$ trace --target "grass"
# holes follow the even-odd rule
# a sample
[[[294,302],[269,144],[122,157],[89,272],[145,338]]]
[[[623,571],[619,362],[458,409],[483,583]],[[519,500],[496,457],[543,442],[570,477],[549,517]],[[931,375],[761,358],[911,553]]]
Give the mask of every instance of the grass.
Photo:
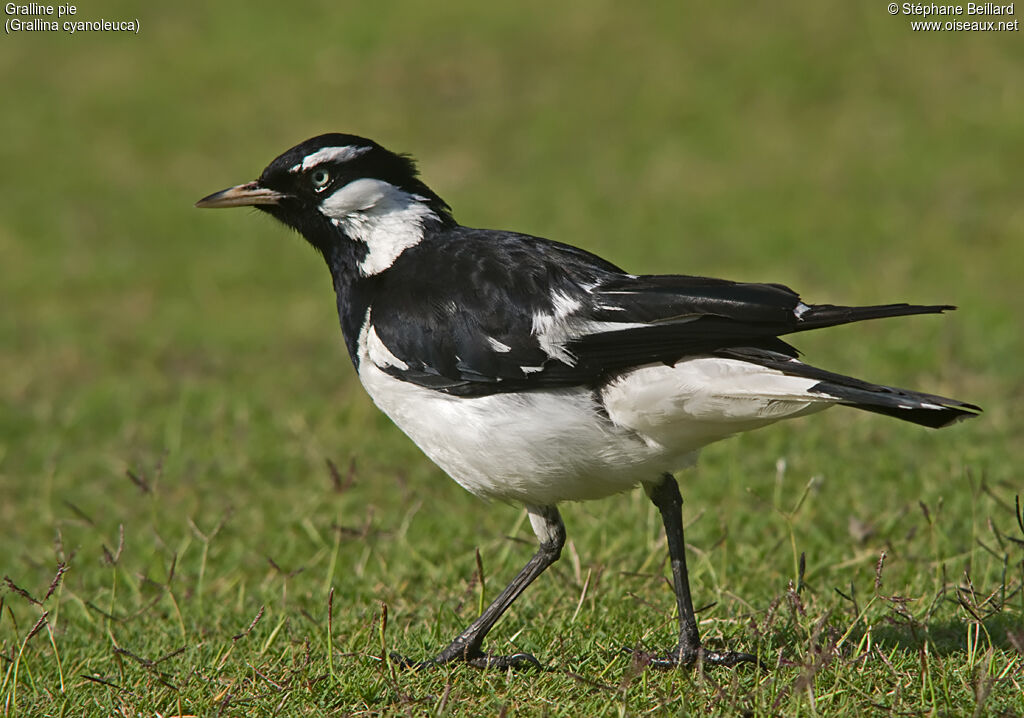
[[[0,702],[4,715],[844,715],[1019,715],[1024,713],[1024,532],[1020,510],[1024,383],[1020,273],[1024,265],[1020,67],[1024,51],[1015,33],[915,33],[883,8],[789,2],[672,9],[602,3],[293,5],[255,9],[248,3],[136,5],[106,1],[79,9],[80,19],[141,17],[141,34],[6,35],[0,50],[5,109],[0,117],[0,525]],[[521,508],[480,503],[446,478],[371,406],[343,355],[326,271],[303,243],[256,214],[197,212],[190,205],[206,193],[254,176],[278,151],[327,129],[359,132],[418,155],[428,181],[469,225],[516,228],[580,244],[636,271],[675,271],[790,283],[815,302],[954,302],[957,313],[836,329],[799,339],[810,361],[867,378],[956,396],[985,406],[983,417],[938,433],[840,409],[710,446],[696,471],[681,474],[694,594],[708,644],[757,651],[772,670],[647,672],[624,649],[665,649],[674,638],[674,607],[658,515],[640,492],[563,509],[571,542],[561,560],[519,600],[488,640],[493,652],[532,651],[551,669],[541,674],[485,673],[459,666],[418,673],[399,671],[385,659],[391,649],[424,658],[466,625],[533,552],[533,539]]]

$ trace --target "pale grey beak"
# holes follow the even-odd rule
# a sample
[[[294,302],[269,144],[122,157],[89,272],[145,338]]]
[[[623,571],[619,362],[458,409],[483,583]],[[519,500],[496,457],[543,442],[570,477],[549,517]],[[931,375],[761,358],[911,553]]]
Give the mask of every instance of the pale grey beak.
[[[205,197],[196,202],[195,206],[201,208],[218,208],[244,206],[275,205],[288,195],[260,186],[256,180],[247,183],[228,188]]]

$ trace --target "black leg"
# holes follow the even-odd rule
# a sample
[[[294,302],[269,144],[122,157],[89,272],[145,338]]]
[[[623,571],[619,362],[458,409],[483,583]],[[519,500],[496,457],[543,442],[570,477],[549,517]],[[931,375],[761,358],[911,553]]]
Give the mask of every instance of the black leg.
[[[559,513],[554,506],[540,507],[527,507],[532,526],[541,543],[539,549],[519,573],[481,615],[432,660],[417,664],[396,655],[392,658],[405,665],[419,667],[462,660],[478,668],[541,667],[536,658],[526,653],[503,656],[486,655],[481,647],[485,636],[508,608],[533,580],[558,559],[565,541],[565,529]]]
[[[758,663],[756,657],[746,653],[728,651],[722,652],[704,650],[701,644],[688,581],[682,520],[682,500],[677,483],[672,475],[666,473],[659,484],[646,487],[649,496],[661,514],[666,533],[679,616],[679,641],[677,649],[670,654],[652,659],[652,665],[665,668],[681,665],[690,665],[699,660],[709,664],[731,666],[746,662]]]

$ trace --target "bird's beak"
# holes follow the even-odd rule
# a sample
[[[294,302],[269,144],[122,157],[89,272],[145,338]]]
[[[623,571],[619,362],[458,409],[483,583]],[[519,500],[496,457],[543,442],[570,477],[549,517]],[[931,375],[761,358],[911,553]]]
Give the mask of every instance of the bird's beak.
[[[256,181],[246,183],[231,187],[212,194],[199,200],[194,206],[201,208],[218,208],[244,206],[275,205],[287,195],[262,186]]]

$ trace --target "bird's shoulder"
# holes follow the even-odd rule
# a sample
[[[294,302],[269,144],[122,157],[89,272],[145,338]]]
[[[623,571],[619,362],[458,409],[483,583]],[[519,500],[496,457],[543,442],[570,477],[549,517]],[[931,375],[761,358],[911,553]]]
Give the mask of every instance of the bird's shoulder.
[[[530,376],[554,368],[537,332],[537,323],[561,313],[567,304],[581,306],[586,287],[622,273],[616,266],[584,250],[530,235],[501,231],[456,227],[438,232],[403,252],[387,271],[363,281],[362,291],[367,297],[370,324],[375,336],[398,361],[381,368],[402,379],[454,394],[474,394],[510,391],[538,380]]]
[[[624,274],[620,268],[597,255],[577,247],[532,235],[508,231],[470,228],[457,225],[453,227],[440,227],[424,236],[424,240],[404,252],[389,270],[391,280],[430,282],[436,278],[460,279],[447,287],[450,291],[472,290],[485,285],[510,286],[522,285],[525,290],[541,288],[542,284],[558,281],[563,277],[581,284],[592,283],[604,278]],[[436,273],[425,277],[420,270],[429,265]]]

